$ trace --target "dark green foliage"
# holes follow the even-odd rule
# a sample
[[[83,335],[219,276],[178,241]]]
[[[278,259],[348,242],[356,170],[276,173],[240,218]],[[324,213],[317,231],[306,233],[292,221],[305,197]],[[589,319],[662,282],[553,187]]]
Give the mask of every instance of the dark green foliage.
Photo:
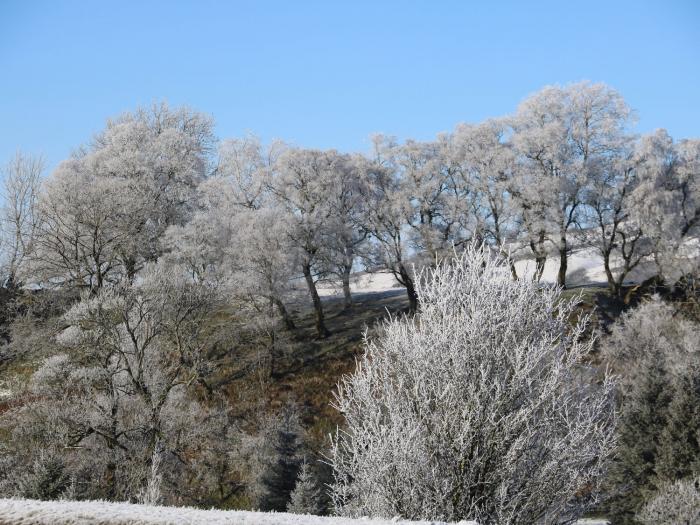
[[[659,441],[659,452],[655,470],[658,479],[670,482],[700,474],[700,445],[698,441],[700,437],[700,363],[690,363],[688,367],[683,370],[674,382],[674,397],[668,407],[667,422],[665,427],[661,433]]]
[[[17,487],[18,494],[22,497],[33,499],[48,500],[58,499],[69,487],[70,483],[70,479],[66,472],[65,464],[60,457],[47,454],[41,454],[34,463],[31,469],[27,472],[18,480]]]
[[[654,298],[622,316],[612,328],[611,334],[602,341],[602,353],[619,375],[620,417],[617,430],[618,450],[607,479],[610,498],[606,506],[606,512],[614,524],[636,524],[637,514],[658,494],[662,487],[668,487],[678,480],[691,477],[697,473],[700,465],[700,449],[697,442],[700,432],[700,346],[698,338],[698,324],[674,305]]]
[[[669,379],[662,361],[658,359],[649,359],[646,368],[640,372],[636,390],[628,394],[623,401],[618,429],[618,453],[610,469],[609,480],[612,486],[613,498],[610,502],[611,516],[615,523],[633,523],[633,516],[640,509],[648,495],[655,490],[654,481],[656,461],[659,453],[658,439],[666,423],[666,412],[671,399],[671,391]]]
[[[645,361],[635,390],[627,395],[622,404],[618,435],[619,449],[616,459],[610,470],[609,478],[613,486],[613,498],[609,505],[611,518],[615,524],[637,523],[634,517],[656,494],[662,486],[700,473],[700,448],[698,441],[700,434],[700,366],[693,362],[679,375],[670,369],[659,354]]]
[[[301,431],[296,417],[290,410],[283,415],[279,426],[277,430],[273,447],[274,455],[262,477],[263,495],[261,503],[261,510],[285,512],[293,490],[294,490],[301,466],[300,452],[301,448]]]

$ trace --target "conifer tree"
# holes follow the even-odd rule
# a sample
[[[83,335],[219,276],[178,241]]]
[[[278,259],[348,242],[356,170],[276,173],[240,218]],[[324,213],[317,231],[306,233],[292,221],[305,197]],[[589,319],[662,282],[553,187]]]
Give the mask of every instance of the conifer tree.
[[[261,503],[261,509],[267,511],[275,511],[284,512],[290,500],[291,494],[295,487],[301,466],[300,452],[301,444],[301,430],[295,413],[287,411],[282,417],[273,448],[275,456],[268,466],[261,479],[264,494]]]
[[[647,365],[640,371],[637,389],[623,402],[618,429],[618,452],[610,469],[609,481],[611,482],[613,496],[609,504],[614,523],[630,523],[636,513],[648,498],[658,488],[654,485],[656,462],[659,454],[658,437],[666,424],[667,409],[672,397],[667,371],[658,353],[654,358],[650,358]]]
[[[287,511],[291,513],[313,515],[321,515],[324,511],[321,491],[313,472],[305,460],[301,467],[295,488],[291,494],[291,499],[287,507]]]
[[[681,479],[700,474],[700,363],[695,362],[690,364],[675,381],[674,396],[668,407],[667,422],[659,438],[659,453],[655,470],[660,480],[671,482]]]

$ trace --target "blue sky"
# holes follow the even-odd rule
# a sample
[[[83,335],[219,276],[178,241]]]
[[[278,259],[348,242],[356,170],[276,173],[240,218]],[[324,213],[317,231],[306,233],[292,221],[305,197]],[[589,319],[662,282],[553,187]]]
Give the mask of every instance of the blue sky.
[[[264,139],[281,138],[305,147],[366,151],[370,132],[383,132],[426,140],[462,121],[474,121],[511,112],[526,95],[548,84],[583,80],[604,81],[620,91],[639,116],[638,132],[664,127],[675,137],[700,137],[700,1],[566,2],[369,1],[139,1],[0,1],[0,163],[19,149],[46,155],[50,169],[102,127],[106,118],[145,103],[163,99],[213,114],[221,139],[253,131]]]

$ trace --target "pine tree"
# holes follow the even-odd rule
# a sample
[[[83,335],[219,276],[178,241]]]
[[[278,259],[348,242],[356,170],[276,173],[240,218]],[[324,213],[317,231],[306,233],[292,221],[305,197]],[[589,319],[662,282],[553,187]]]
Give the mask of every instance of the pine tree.
[[[287,507],[288,512],[297,514],[316,515],[320,515],[324,513],[323,496],[313,473],[308,464],[304,461],[301,467],[295,488],[291,494],[291,499]]]
[[[293,490],[294,490],[301,466],[301,462],[299,454],[301,446],[301,431],[296,416],[293,412],[287,411],[282,417],[280,426],[277,432],[275,443],[273,448],[275,456],[269,464],[261,479],[264,491],[261,503],[261,510],[285,512]]]
[[[658,355],[649,358],[644,365],[640,366],[639,378],[635,391],[630,393],[623,401],[618,430],[618,452],[614,462],[610,469],[609,480],[612,486],[613,497],[609,503],[614,523],[631,523],[635,514],[645,502],[649,495],[656,491],[655,480],[655,467],[659,452],[658,438],[666,424],[668,406],[673,396],[670,382],[663,357]]]
[[[700,363],[695,362],[689,365],[674,382],[674,399],[669,403],[667,422],[661,434],[659,441],[659,453],[655,469],[657,476],[663,481],[671,482],[700,474],[700,405]]]
[[[21,478],[18,482],[18,494],[23,497],[27,498],[45,500],[51,500],[58,499],[64,492],[69,487],[70,479],[66,472],[65,464],[60,457],[49,454],[42,453],[35,461],[31,468]]]

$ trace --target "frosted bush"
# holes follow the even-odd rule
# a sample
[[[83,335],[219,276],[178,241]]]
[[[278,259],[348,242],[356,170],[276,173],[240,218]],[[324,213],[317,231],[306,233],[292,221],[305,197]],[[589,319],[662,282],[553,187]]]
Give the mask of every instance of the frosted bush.
[[[599,480],[614,445],[613,433],[616,416],[612,401],[612,380],[606,375],[600,385],[592,385],[584,378],[591,375],[582,362],[594,343],[581,340],[586,318],[571,326],[568,321],[577,301],[562,299],[560,288],[541,288],[530,280],[513,281],[508,265],[474,245],[451,262],[442,262],[431,272],[423,272],[418,281],[421,309],[416,317],[395,318],[386,323],[377,340],[368,340],[356,372],[341,381],[335,403],[347,420],[347,431],[340,431],[333,440],[330,458],[336,476],[331,491],[337,512],[345,515],[400,516],[407,519],[475,520],[482,524],[557,523],[575,519],[596,501]]]

